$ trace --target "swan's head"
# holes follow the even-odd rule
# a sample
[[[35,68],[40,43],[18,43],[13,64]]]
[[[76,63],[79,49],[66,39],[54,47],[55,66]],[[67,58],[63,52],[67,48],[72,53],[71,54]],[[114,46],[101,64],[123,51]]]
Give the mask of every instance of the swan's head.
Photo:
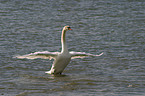
[[[69,30],[73,30],[69,27],[71,26],[64,26],[63,30],[68,31]]]

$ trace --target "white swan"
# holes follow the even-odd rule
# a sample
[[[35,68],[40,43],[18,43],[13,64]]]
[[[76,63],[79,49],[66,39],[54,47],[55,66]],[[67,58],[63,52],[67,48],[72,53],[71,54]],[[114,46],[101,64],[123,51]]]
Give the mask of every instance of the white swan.
[[[65,37],[66,31],[71,30],[72,30],[69,26],[65,26],[62,31],[61,40],[62,48],[61,52],[47,52],[49,51],[37,52],[21,56],[16,56],[16,58],[25,59],[23,58],[32,59],[40,58],[45,59],[54,59],[54,61],[52,65],[51,70],[44,73],[55,74],[61,74],[65,68],[69,63],[71,59],[80,58],[82,58],[90,56],[100,56],[104,53],[102,53],[98,55],[94,55],[89,53],[81,52],[69,52],[67,48]]]

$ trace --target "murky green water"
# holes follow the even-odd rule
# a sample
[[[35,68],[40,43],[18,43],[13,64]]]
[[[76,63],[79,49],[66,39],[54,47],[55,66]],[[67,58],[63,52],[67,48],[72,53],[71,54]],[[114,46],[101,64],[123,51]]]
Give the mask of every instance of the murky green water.
[[[53,0],[1,0],[0,3],[0,74],[0,96],[144,96],[145,94],[145,36],[145,1],[141,0],[93,0],[86,1],[84,0],[69,0],[71,1],[61,0],[57,1]],[[23,59],[25,60],[14,59],[13,56],[26,54],[38,51],[60,51],[61,49],[60,38],[62,27],[69,24],[73,30],[67,33],[67,40],[69,51],[80,51],[95,54],[103,52],[105,53],[100,57],[96,57],[81,59],[76,59],[72,60],[63,73],[64,75],[55,77],[44,73],[49,70],[53,61],[39,59],[31,60]]]

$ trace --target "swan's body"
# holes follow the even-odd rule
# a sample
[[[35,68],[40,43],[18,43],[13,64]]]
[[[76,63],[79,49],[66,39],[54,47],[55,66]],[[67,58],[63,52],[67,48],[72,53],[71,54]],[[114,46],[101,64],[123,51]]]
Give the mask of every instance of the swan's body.
[[[62,31],[61,40],[62,47],[62,51],[60,52],[51,52],[45,51],[41,52],[37,52],[26,55],[20,56],[16,56],[16,58],[20,58],[21,59],[25,58],[30,59],[40,58],[45,59],[54,59],[54,61],[52,65],[51,70],[44,73],[55,74],[61,74],[65,68],[69,63],[71,59],[80,58],[82,58],[90,56],[100,56],[104,53],[98,54],[100,55],[95,55],[83,52],[70,52],[68,51],[65,39],[65,35],[66,31],[70,30],[72,29],[68,26],[65,26]]]

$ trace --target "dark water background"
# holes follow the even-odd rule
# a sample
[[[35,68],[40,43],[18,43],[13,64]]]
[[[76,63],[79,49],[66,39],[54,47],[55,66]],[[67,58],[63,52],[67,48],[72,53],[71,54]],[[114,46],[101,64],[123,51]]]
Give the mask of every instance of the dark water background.
[[[145,0],[56,0],[0,0],[0,96],[144,96],[145,94]],[[73,59],[64,72],[65,76],[56,77],[43,73],[49,70],[53,61],[39,59],[31,60],[23,59],[25,60],[14,59],[13,56],[18,55],[22,55],[38,51],[60,51],[61,49],[60,38],[62,27],[69,24],[73,30],[67,33],[67,40],[69,51],[78,51],[96,54],[103,52],[105,53],[100,57],[96,57],[81,59]]]

